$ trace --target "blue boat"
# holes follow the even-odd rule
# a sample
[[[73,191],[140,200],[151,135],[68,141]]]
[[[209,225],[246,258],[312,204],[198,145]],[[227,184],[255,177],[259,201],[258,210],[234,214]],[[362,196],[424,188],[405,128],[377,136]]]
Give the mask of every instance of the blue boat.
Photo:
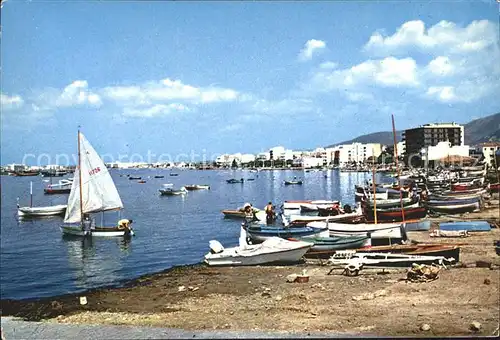
[[[328,228],[300,227],[287,228],[279,227],[271,227],[260,225],[249,225],[246,229],[248,236],[253,243],[258,243],[262,242],[271,237],[280,237],[285,239],[294,238],[301,239],[307,241],[303,238],[313,238],[317,236],[327,237],[329,234]]]
[[[405,223],[405,230],[408,231],[426,231],[430,230],[431,225],[431,221],[429,220],[422,220],[420,221]]]
[[[471,231],[490,231],[491,227],[490,223],[486,221],[459,221],[455,222],[449,222],[439,223],[439,230],[454,231],[462,230]]]

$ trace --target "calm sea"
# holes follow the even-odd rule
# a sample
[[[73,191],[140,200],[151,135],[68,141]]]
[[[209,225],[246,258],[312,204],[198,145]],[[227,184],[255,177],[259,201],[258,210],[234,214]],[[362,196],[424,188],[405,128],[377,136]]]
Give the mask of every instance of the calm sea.
[[[142,169],[110,170],[125,207],[121,217],[133,218],[136,236],[128,242],[120,238],[83,240],[63,237],[59,229],[63,221],[61,216],[29,221],[18,222],[15,198],[19,197],[21,205],[29,205],[29,187],[32,180],[34,206],[65,204],[69,195],[44,195],[42,188],[48,184],[43,177],[21,177],[1,176],[1,235],[0,278],[1,297],[18,299],[49,296],[80,291],[106,285],[119,284],[128,279],[163,270],[176,265],[199,263],[207,252],[209,239],[217,239],[225,246],[237,245],[240,222],[223,218],[220,210],[240,207],[247,201],[262,209],[269,200],[279,207],[284,200],[305,199],[340,199],[343,204],[354,203],[354,184],[361,184],[372,175],[368,173],[344,173],[337,171],[264,171],[257,173],[246,171],[214,171],[176,170],[177,176],[169,176],[170,170]],[[186,184],[209,184],[212,189],[189,192],[185,197],[176,196],[171,197],[159,196],[158,190],[163,183],[172,183],[179,187]],[[295,176],[305,179],[303,186],[284,186],[282,182]],[[232,178],[255,178],[243,184],[227,184],[225,180]],[[143,177],[148,183],[140,184],[127,178],[127,174]],[[118,215],[110,212],[103,218],[111,224],[116,223]],[[165,175],[164,179],[155,179],[153,175]],[[101,223],[99,214],[96,222]]]

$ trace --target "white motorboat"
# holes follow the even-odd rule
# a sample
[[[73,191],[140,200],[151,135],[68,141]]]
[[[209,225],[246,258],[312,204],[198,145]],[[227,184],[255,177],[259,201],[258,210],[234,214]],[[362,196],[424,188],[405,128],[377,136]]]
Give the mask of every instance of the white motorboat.
[[[114,226],[94,226],[92,222],[84,220],[84,216],[88,216],[92,213],[121,210],[123,206],[120,196],[112,179],[107,168],[100,157],[80,131],[78,131],[78,164],[75,170],[75,176],[72,184],[64,221],[66,224],[60,227],[61,231],[65,234],[76,236],[108,237],[127,236],[132,236],[134,233],[131,226],[132,220],[122,219]]]
[[[160,194],[163,195],[167,196],[184,195],[188,192],[185,187],[181,187],[180,189],[175,189],[171,183],[166,183],[168,184],[163,184],[163,188],[161,189],[159,189]]]
[[[260,244],[254,245],[250,245],[246,243],[247,235],[245,230],[241,227],[239,242],[239,246],[225,249],[218,241],[212,239],[209,243],[212,251],[204,256],[204,262],[211,266],[246,266],[268,264],[287,264],[299,262],[305,254],[313,245],[313,243],[298,241],[290,241],[277,237],[270,238]]]

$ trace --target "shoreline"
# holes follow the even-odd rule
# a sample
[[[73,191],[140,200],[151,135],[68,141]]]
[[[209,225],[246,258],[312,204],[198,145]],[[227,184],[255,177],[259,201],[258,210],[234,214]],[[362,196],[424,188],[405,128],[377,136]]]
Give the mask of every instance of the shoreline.
[[[365,269],[356,277],[348,277],[337,274],[329,275],[330,267],[308,260],[304,263],[292,266],[210,267],[202,263],[178,266],[124,281],[117,285],[89,289],[78,293],[71,293],[49,297],[22,299],[4,299],[0,300],[2,316],[20,317],[25,320],[64,324],[91,324],[163,327],[197,331],[213,330],[281,332],[287,333],[322,332],[326,334],[372,334],[376,336],[450,336],[493,335],[499,324],[500,275],[497,269],[475,267],[476,261],[485,261],[498,268],[500,260],[493,247],[493,240],[500,239],[500,229],[495,228],[488,232],[471,233],[469,238],[430,238],[429,232],[408,232],[410,239],[424,243],[461,244],[461,263],[469,265],[458,265],[442,269],[437,280],[426,283],[405,283],[406,268],[385,270]],[[453,217],[462,220],[480,218],[498,223],[498,200],[493,200],[494,204],[481,212]],[[298,274],[305,269],[310,277],[309,283],[288,283],[285,278],[291,274]],[[469,330],[471,322],[480,322],[480,331]],[[447,216],[431,219],[432,223],[448,220]],[[421,331],[423,323],[431,326],[429,331]],[[86,297],[87,304],[80,304],[80,297]]]

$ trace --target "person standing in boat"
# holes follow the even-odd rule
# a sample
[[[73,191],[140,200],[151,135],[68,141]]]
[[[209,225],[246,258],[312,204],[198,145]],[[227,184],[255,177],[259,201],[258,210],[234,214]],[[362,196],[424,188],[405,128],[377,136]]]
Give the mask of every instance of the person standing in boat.
[[[84,214],[84,219],[82,224],[82,228],[84,232],[85,235],[89,235],[91,231],[92,224],[90,218],[91,217],[87,214]]]
[[[274,221],[275,212],[274,207],[271,201],[270,201],[265,208],[266,218],[266,224],[272,224]]]

